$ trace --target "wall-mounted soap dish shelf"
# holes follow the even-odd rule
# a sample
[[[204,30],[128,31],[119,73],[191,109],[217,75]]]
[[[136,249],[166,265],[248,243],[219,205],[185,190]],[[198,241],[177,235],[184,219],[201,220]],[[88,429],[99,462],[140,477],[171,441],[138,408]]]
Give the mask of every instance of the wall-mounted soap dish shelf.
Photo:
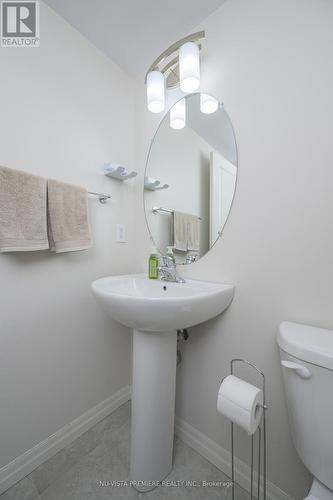
[[[168,184],[160,185],[160,181],[157,180],[149,177],[145,177],[144,184],[144,188],[147,190],[154,191],[166,189],[170,186]]]
[[[122,181],[127,180],[133,178],[137,176],[137,172],[134,171],[130,172],[124,167],[118,164],[112,163],[108,163],[104,165],[104,172],[106,176]]]

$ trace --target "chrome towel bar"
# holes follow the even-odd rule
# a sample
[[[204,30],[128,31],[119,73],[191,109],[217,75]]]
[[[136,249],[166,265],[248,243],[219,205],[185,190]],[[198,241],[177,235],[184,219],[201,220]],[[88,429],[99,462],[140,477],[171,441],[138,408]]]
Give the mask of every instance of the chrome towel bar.
[[[97,196],[99,199],[100,203],[104,204],[107,203],[108,199],[111,199],[111,195],[103,193],[94,192],[88,191],[88,194],[95,196]]]

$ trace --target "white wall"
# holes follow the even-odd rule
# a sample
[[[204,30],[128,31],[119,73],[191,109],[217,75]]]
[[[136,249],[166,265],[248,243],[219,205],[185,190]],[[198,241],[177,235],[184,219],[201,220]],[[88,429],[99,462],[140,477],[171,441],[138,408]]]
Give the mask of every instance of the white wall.
[[[333,328],[332,296],[333,286],[332,184],[333,180],[332,120],[333,112],[332,90],[333,86],[332,32],[333,4],[330,0],[230,0],[199,26],[206,30],[205,52],[202,65],[203,89],[223,101],[235,128],[239,151],[239,176],[234,204],[222,238],[202,260],[181,271],[192,278],[235,283],[236,295],[230,308],[223,316],[191,330],[190,339],[183,348],[183,361],[178,374],[177,414],[222,446],[229,447],[229,425],[215,412],[216,396],[221,377],[229,372],[229,360],[235,356],[245,357],[259,365],[267,375],[269,407],[268,416],[268,475],[270,480],[295,498],[303,498],[311,479],[301,463],[293,447],[289,431],[276,338],[277,327],[281,320],[291,320]],[[137,129],[142,131],[141,139],[137,138],[138,152],[143,170],[150,139],[159,121],[146,110],[143,86],[138,93],[138,117]],[[149,247],[143,214],[136,234],[145,234],[147,243],[140,259],[144,270]],[[247,450],[243,442],[238,453],[243,459]]]
[[[128,330],[108,319],[95,302],[90,291],[90,282],[101,276],[131,272],[136,269],[133,254],[134,245],[133,216],[130,209],[136,182],[121,184],[104,177],[101,170],[104,161],[116,160],[133,167],[133,81],[61,18],[42,3],[40,24],[41,32],[40,49],[0,49],[0,164],[86,186],[89,190],[111,192],[112,201],[102,206],[95,197],[89,200],[94,247],[87,251],[58,255],[42,252],[0,256],[0,391],[1,405],[0,428],[0,467],[4,465],[111,395],[130,382],[130,338]],[[128,244],[115,244],[115,225],[117,221],[126,224]]]

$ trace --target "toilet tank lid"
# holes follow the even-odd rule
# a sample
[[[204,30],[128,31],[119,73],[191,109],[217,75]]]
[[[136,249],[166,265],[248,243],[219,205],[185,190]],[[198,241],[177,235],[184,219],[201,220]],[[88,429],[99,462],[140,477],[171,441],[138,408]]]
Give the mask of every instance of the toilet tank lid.
[[[279,327],[277,341],[280,348],[287,353],[305,361],[333,370],[333,331],[301,324],[289,322],[282,322]]]

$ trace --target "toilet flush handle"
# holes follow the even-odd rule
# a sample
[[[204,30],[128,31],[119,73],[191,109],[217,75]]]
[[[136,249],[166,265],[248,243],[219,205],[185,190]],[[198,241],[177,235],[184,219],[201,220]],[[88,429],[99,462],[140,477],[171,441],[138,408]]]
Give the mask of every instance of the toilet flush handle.
[[[282,360],[281,363],[283,367],[290,369],[294,371],[303,379],[307,379],[311,378],[311,374],[310,370],[306,367],[300,364],[294,362]]]

